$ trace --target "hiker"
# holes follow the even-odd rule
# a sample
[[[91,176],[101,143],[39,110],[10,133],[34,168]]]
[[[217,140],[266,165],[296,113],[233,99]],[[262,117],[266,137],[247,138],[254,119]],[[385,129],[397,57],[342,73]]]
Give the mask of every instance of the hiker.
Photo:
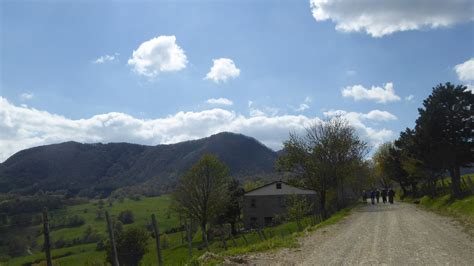
[[[388,189],[384,188],[381,193],[383,203],[385,204],[387,201],[387,190]]]
[[[364,190],[363,189],[362,196],[362,197],[364,204],[367,204],[367,199],[368,195],[366,191]]]
[[[372,190],[370,195],[371,199],[371,203],[374,204],[375,204],[375,197],[376,193],[375,190]]]
[[[377,189],[376,192],[376,197],[377,205],[379,203],[380,193],[379,189]]]
[[[390,204],[393,204],[394,203],[394,199],[395,193],[393,189],[391,187],[389,191],[388,190],[388,195]]]

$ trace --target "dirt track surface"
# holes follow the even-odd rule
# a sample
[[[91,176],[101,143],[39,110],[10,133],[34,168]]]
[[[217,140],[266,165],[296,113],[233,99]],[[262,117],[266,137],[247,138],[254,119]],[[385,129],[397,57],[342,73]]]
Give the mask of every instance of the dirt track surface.
[[[380,204],[374,206],[368,205],[354,210],[352,214],[338,223],[318,230],[309,236],[301,239],[301,247],[297,249],[284,249],[274,253],[264,253],[255,256],[250,264],[257,265],[371,265],[474,265],[474,242],[472,238],[461,230],[452,220],[420,209],[413,205],[396,202],[394,205]]]

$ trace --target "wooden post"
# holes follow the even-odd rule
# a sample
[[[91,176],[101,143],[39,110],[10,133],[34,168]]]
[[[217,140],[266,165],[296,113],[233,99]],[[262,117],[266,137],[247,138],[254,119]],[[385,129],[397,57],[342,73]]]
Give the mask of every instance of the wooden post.
[[[152,221],[152,225],[155,237],[156,243],[157,252],[158,260],[158,265],[161,266],[163,265],[163,260],[161,251],[160,240],[160,234],[159,229],[157,225],[155,214],[152,214],[151,217]]]
[[[265,241],[266,239],[267,241],[267,238],[265,234],[264,230],[260,230],[261,233]]]
[[[112,258],[113,260],[112,264],[114,265],[112,266],[119,266],[119,262],[118,257],[116,246],[113,229],[110,219],[108,211],[105,212],[106,217],[107,227],[109,235],[109,240],[111,244],[113,256]]]
[[[45,207],[43,210],[43,223],[44,243],[44,247],[46,258],[46,260],[47,266],[52,266],[51,247],[50,242],[49,227],[49,223],[47,210]]]
[[[188,253],[190,260],[192,257],[192,241],[191,226],[189,221],[188,223],[186,223],[187,234],[188,248]]]
[[[224,249],[227,250],[228,249],[226,240],[226,236],[223,234],[221,234],[221,241],[222,239]]]

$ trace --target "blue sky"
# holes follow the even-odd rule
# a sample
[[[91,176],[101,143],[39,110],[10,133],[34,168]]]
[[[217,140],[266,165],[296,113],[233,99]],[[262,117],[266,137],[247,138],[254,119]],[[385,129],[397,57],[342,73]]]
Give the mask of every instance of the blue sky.
[[[289,131],[298,131],[308,124],[329,118],[336,112],[343,114],[372,146],[394,139],[406,127],[412,127],[417,116],[417,109],[436,84],[447,81],[469,85],[473,84],[474,45],[473,0],[459,1],[455,4],[439,0],[383,1],[367,0],[355,5],[349,0],[335,1],[299,1],[99,1],[1,1],[0,8],[1,45],[0,50],[0,148],[0,162],[23,148],[71,140],[86,142],[110,142],[123,141],[153,145],[203,137],[225,130],[251,135],[274,149],[279,149]],[[146,62],[153,62],[141,70],[136,70]],[[151,54],[145,51],[152,48]]]

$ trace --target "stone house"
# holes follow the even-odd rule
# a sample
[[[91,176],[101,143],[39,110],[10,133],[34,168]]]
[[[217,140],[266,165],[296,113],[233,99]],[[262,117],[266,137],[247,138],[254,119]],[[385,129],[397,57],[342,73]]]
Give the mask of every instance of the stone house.
[[[282,181],[275,181],[247,192],[244,195],[242,204],[243,216],[243,220],[245,228],[251,228],[265,226],[270,226],[274,224],[276,215],[286,215],[287,211],[285,204],[286,200],[286,196],[294,194],[299,195],[303,197],[307,197],[307,202],[312,203],[316,201],[316,191],[299,188]]]

